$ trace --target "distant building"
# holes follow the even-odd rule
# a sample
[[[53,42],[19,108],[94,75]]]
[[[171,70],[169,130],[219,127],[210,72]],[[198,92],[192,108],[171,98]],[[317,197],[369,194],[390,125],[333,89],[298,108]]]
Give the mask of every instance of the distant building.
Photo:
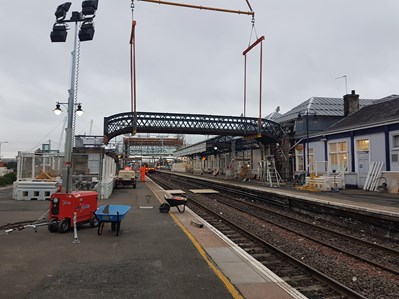
[[[3,162],[1,160],[0,162],[0,176],[3,176],[9,172],[6,171],[8,171],[7,167],[5,167]]]

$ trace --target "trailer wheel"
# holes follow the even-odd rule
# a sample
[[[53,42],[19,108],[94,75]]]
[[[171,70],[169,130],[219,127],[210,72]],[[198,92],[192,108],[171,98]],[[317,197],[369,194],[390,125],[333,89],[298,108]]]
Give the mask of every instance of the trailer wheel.
[[[70,228],[70,223],[69,219],[65,219],[61,220],[58,224],[58,232],[63,233],[67,232]]]
[[[90,227],[92,228],[97,227],[99,223],[97,219],[93,214],[90,220]]]
[[[48,228],[49,232],[54,233],[52,232],[57,232],[58,229],[57,220],[56,218],[52,218],[48,224]]]

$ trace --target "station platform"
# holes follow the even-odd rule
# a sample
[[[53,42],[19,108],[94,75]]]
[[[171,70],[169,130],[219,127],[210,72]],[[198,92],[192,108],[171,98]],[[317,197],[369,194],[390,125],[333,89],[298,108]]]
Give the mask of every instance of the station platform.
[[[248,181],[238,180],[240,179],[227,180],[220,176],[213,176],[208,174],[198,175],[174,172],[170,174],[192,177],[196,179],[215,181],[222,184],[238,186],[244,188],[296,198],[298,199],[324,203],[330,205],[334,205],[351,209],[375,213],[377,213],[388,216],[399,217],[399,194],[383,192],[367,191],[360,189],[341,189],[337,191],[319,191],[297,190],[293,185],[281,184],[280,187],[268,187],[268,183],[254,180]]]
[[[101,235],[97,235],[97,228],[91,228],[87,225],[78,228],[78,244],[72,231],[65,233],[50,233],[46,226],[38,227],[37,232],[28,228],[7,234],[0,232],[0,254],[2,258],[2,267],[0,267],[0,298],[182,298],[247,298],[251,299],[266,298],[304,298],[279,278],[270,272],[209,226],[200,228],[192,225],[192,221],[201,222],[188,208],[184,214],[180,214],[172,208],[170,214],[159,213],[160,200],[165,192],[149,179],[144,183],[137,184],[137,189],[116,189],[110,199],[100,201],[98,205],[109,204],[131,205],[131,208],[122,221],[119,236],[111,230],[110,224],[106,223]],[[10,198],[0,198],[0,224],[38,218],[49,206],[49,201],[15,201]]]

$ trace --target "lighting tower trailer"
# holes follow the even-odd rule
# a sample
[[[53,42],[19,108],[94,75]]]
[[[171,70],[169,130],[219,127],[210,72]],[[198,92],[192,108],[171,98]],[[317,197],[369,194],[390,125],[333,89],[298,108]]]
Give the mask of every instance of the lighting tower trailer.
[[[74,227],[74,215],[76,212],[76,226],[87,223],[90,223],[90,227],[94,228],[97,224],[97,221],[94,215],[98,206],[98,193],[93,191],[77,191],[70,193],[64,193],[56,192],[51,195],[48,228],[49,232],[57,232],[64,233],[70,230],[69,229]]]

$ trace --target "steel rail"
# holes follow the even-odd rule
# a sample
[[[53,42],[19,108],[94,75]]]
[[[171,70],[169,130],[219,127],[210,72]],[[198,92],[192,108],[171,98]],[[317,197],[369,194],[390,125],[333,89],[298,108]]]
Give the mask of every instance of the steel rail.
[[[215,189],[223,190],[223,192],[233,193],[235,197],[228,196],[231,200],[251,206],[266,212],[271,213],[280,217],[283,217],[295,222],[322,230],[329,233],[342,238],[363,244],[377,250],[384,251],[390,254],[399,255],[399,250],[376,244],[370,241],[365,240],[323,227],[314,225],[307,222],[303,220],[297,219],[275,211],[269,209],[250,202],[246,202],[242,201],[236,199],[237,190],[232,191],[232,189],[227,186],[222,186],[218,184],[211,182],[206,182],[205,185],[207,187],[211,186]],[[399,275],[399,271],[394,269],[374,262],[367,259],[362,258],[352,253],[344,251],[345,253],[354,257],[362,260],[375,266],[383,269],[394,274]],[[247,197],[251,200],[262,200],[256,195],[251,193],[241,192],[240,193],[241,196]],[[327,246],[331,246],[329,244],[326,244],[307,235],[303,235],[303,236],[313,240]],[[204,186],[203,182],[199,183],[197,179],[194,183],[198,186]],[[342,251],[342,250],[333,246],[331,247],[337,250]],[[289,230],[291,229],[281,226],[280,227]],[[231,206],[229,203],[222,203]],[[278,226],[278,224],[270,222],[271,223]],[[269,222],[267,219],[262,219],[264,220]],[[258,217],[258,216],[251,214],[253,216]],[[280,202],[277,204],[281,206]],[[293,232],[297,233],[297,232],[290,230]]]
[[[267,222],[280,228],[301,236],[320,244],[335,250],[346,254],[356,259],[382,269],[386,271],[394,274],[399,276],[399,271],[394,269],[387,266],[382,265],[378,263],[350,252],[345,249],[340,248],[334,245],[330,244],[304,233],[295,230],[269,220],[263,217],[259,216],[240,207],[235,206],[230,203],[218,200],[218,202],[240,211],[248,214],[263,221]],[[238,203],[243,204],[257,208],[268,213],[272,213],[281,217],[288,219],[293,222],[308,226],[312,229],[316,229],[345,239],[364,244],[368,246],[372,247],[381,251],[388,251],[395,254],[399,255],[399,251],[385,247],[363,240],[353,237],[322,227],[315,225],[310,224],[304,221],[287,216],[250,203],[230,198]]]
[[[287,253],[283,251],[271,244],[232,222],[226,218],[217,213],[205,206],[195,200],[193,197],[190,201],[199,206],[206,211],[206,212],[228,224],[230,226],[240,232],[241,232],[260,245],[282,256],[291,262],[308,271],[317,279],[322,282],[327,284],[333,289],[338,292],[342,295],[346,295],[352,298],[358,298],[367,299],[362,295],[344,285],[336,280],[328,276],[314,268],[306,264]]]

